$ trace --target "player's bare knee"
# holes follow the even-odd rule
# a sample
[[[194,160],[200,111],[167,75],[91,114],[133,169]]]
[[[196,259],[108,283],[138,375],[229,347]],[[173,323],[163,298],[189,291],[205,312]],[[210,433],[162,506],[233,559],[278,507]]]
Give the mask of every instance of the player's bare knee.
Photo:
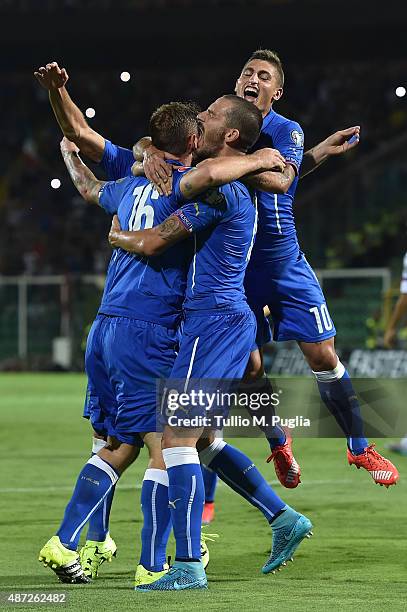
[[[325,371],[329,371],[335,369],[338,363],[338,357],[335,350],[333,346],[327,345],[315,345],[318,347],[307,355],[306,356],[307,360],[311,368],[314,372]]]
[[[140,448],[132,445],[123,443],[115,438],[111,438],[109,437],[107,445],[97,453],[99,456],[113,467],[117,472],[122,473],[131,465],[138,456],[140,452]]]

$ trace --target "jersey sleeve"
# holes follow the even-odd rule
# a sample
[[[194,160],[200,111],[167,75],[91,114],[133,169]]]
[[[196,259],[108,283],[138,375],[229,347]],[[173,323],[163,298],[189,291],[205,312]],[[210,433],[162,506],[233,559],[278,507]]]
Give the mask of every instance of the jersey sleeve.
[[[117,213],[121,200],[128,187],[129,181],[130,179],[122,178],[115,181],[110,181],[105,183],[99,193],[99,205],[109,214],[113,214]]]
[[[406,253],[403,260],[403,266],[401,282],[400,287],[400,293],[405,294],[407,294],[407,253]]]
[[[200,202],[189,203],[176,210],[173,215],[177,216],[180,221],[189,232],[194,233],[201,231],[220,222],[224,215],[224,211],[219,208],[217,208],[199,201]]]
[[[296,173],[298,175],[302,160],[304,149],[304,134],[302,129],[299,124],[293,121],[287,121],[279,126],[275,133],[273,135],[273,148],[278,149],[287,162],[293,166]]]
[[[105,146],[103,156],[100,164],[108,177],[109,181],[114,181],[123,177],[131,176],[131,168],[134,162],[135,161],[131,150],[115,145],[110,140],[105,140]]]

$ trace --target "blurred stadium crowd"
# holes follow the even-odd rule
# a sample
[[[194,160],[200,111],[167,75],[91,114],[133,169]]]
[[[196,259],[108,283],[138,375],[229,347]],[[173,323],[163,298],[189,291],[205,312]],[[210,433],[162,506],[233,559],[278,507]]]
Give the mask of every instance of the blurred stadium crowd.
[[[346,251],[343,241],[338,243],[338,232],[351,237],[346,265],[387,265],[392,258],[398,261],[404,250],[405,232],[400,204],[406,200],[407,167],[394,146],[407,131],[407,97],[398,97],[395,92],[397,86],[406,85],[407,61],[392,61],[286,65],[286,94],[274,110],[299,121],[305,132],[305,147],[309,148],[335,130],[358,124],[362,126],[361,143],[354,153],[326,164],[324,168],[300,183],[297,199],[299,234],[305,242],[307,253],[314,265],[321,267],[343,263],[343,257],[338,262],[338,252]],[[73,189],[59,154],[60,133],[48,102],[47,94],[30,74],[14,72],[0,77],[0,99],[2,108],[8,108],[0,153],[1,176],[0,181],[0,275],[103,272],[110,253],[106,237],[110,221],[102,211],[90,210]],[[193,100],[204,106],[221,94],[232,91],[240,66],[232,63],[227,63],[192,70],[174,64],[150,69],[122,66],[132,74],[127,84],[120,80],[120,71],[81,71],[65,66],[70,74],[68,90],[81,109],[94,108],[97,116],[89,120],[94,128],[117,144],[129,147],[147,131],[149,113],[159,104],[176,99]],[[386,231],[393,203],[392,240],[390,245]],[[374,191],[378,205],[360,206]],[[60,189],[51,189],[52,178],[60,178]],[[365,239],[364,230],[371,237],[373,226],[374,242]],[[49,61],[56,60],[63,66],[63,58],[50,56]],[[340,215],[340,223],[333,226],[334,214]],[[385,180],[378,171],[385,165]],[[386,196],[392,187],[391,202]],[[97,167],[94,173],[103,176]]]

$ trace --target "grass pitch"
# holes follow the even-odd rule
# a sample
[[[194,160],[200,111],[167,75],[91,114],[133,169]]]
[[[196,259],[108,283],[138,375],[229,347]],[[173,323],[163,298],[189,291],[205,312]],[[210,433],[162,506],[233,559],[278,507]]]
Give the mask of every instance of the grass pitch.
[[[112,509],[111,532],[118,545],[118,556],[112,563],[102,566],[100,578],[91,585],[63,585],[57,582],[55,575],[37,561],[39,549],[57,529],[78,473],[90,453],[90,427],[81,416],[85,386],[84,376],[71,374],[2,374],[0,378],[0,405],[3,434],[0,452],[2,465],[0,522],[1,528],[1,550],[0,577],[3,594],[0,609],[9,609],[3,593],[19,592],[67,593],[68,603],[51,605],[76,611],[165,609],[170,612],[182,610],[299,611],[326,610],[391,611],[407,610],[407,489],[403,476],[407,468],[407,458],[394,458],[401,473],[401,482],[388,490],[374,484],[366,472],[347,465],[343,440],[296,440],[294,450],[302,468],[302,484],[292,492],[275,483],[274,468],[264,462],[268,446],[264,440],[235,440],[236,445],[249,454],[286,502],[309,516],[314,524],[314,538],[305,541],[296,552],[295,562],[276,575],[262,576],[260,569],[270,550],[270,530],[262,515],[221,483],[217,491],[216,519],[207,531],[220,533],[220,539],[211,545],[211,561],[208,570],[209,590],[204,592],[149,594],[135,593],[132,589],[133,576],[138,558],[141,515],[139,500],[141,481],[146,462],[145,450],[120,481]],[[45,604],[18,605],[20,610],[37,610]],[[168,552],[173,555],[173,541]],[[383,451],[381,440],[377,450]]]

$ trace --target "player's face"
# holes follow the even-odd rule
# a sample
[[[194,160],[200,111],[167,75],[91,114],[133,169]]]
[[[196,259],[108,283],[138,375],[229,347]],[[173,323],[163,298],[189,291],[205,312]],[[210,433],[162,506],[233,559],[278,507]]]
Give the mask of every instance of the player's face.
[[[264,60],[254,59],[247,63],[243,69],[241,74],[236,83],[235,90],[237,95],[256,105],[262,113],[264,117],[269,111],[273,102],[281,97],[283,90],[280,84],[279,74],[273,65]]]
[[[229,106],[228,102],[222,98],[219,98],[204,111],[198,114],[198,119],[200,122],[202,133],[199,139],[196,154],[197,158],[204,159],[211,157],[216,157],[224,145],[225,141],[225,136],[227,129],[225,125],[226,121],[226,112]]]

